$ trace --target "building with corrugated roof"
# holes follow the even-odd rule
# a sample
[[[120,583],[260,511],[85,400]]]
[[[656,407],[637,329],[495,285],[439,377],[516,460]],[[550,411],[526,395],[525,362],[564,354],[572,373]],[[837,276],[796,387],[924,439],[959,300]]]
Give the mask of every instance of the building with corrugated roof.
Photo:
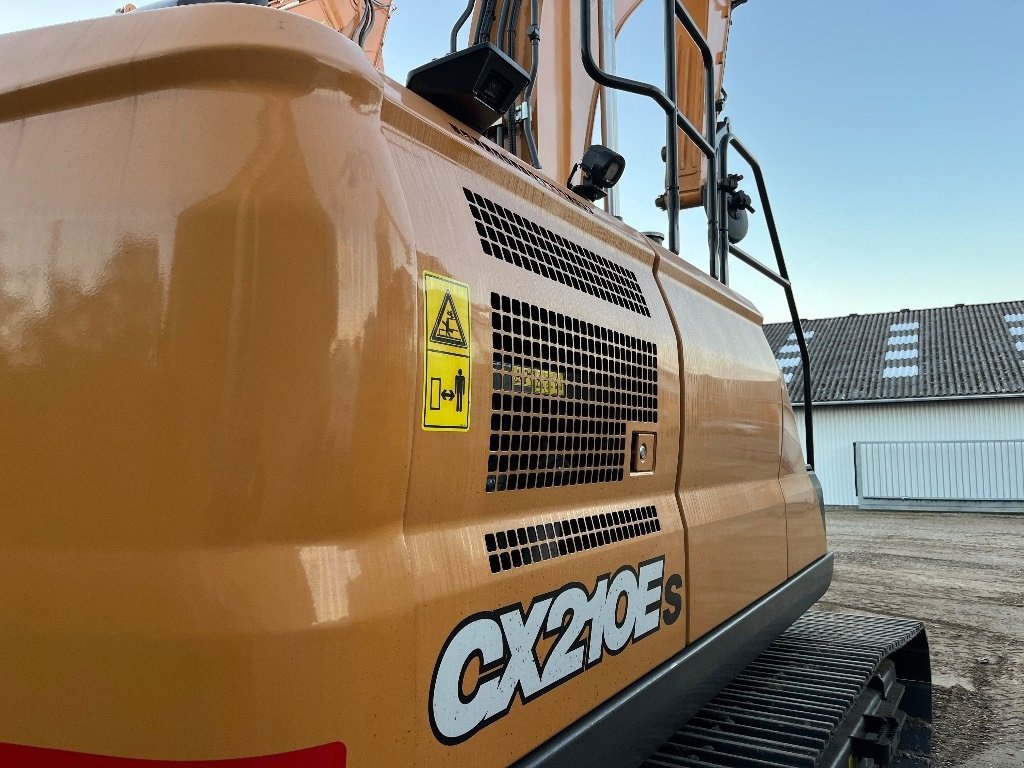
[[[1024,511],[1024,300],[1019,301],[808,320],[802,323],[810,357],[816,470],[824,488],[826,504],[882,508],[952,509]],[[764,330],[789,389],[799,419],[803,419],[803,367],[791,323],[767,324]]]

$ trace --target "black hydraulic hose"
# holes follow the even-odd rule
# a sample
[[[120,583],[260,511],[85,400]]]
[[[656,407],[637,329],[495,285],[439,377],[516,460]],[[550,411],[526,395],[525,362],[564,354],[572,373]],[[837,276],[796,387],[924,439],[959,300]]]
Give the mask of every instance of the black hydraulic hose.
[[[503,22],[506,26],[499,33],[499,40],[505,39],[506,45],[505,51],[509,57],[515,59],[515,47],[516,29],[518,25],[521,8],[521,0],[506,0],[505,9],[509,9],[507,17],[503,10]],[[514,106],[507,116],[508,128],[508,150],[513,154],[517,154],[518,148],[518,125]]]
[[[539,0],[531,0],[531,21],[530,36],[532,47],[532,57],[530,81],[525,94],[524,102],[526,106],[526,117],[523,123],[525,138],[533,167],[538,169],[542,168],[533,134],[532,123],[532,99],[538,75],[540,52]]]
[[[535,89],[539,64],[540,45],[539,0],[531,0],[531,26],[529,32],[532,48],[532,60],[530,80],[526,90],[525,97],[528,102],[531,98]]]
[[[509,0],[512,5],[512,9],[510,13],[505,32],[506,42],[506,46],[505,51],[510,57],[515,58],[516,31],[518,26],[518,21],[521,9],[521,4],[522,0]]]
[[[476,0],[468,0],[467,7],[457,21],[452,30],[450,41],[450,52],[455,53],[458,47],[457,38],[459,33],[472,14],[475,6]]]
[[[509,145],[514,144],[515,123],[514,118],[511,114],[502,117],[501,123],[497,131],[496,139],[499,146],[506,149],[506,132],[509,138]],[[504,50],[505,38],[511,6],[513,0],[503,0],[500,18],[498,24],[496,38],[498,47]]]
[[[490,29],[494,22],[496,0],[485,0],[479,17],[476,31],[474,37],[475,44],[486,42],[490,39]]]
[[[364,16],[361,22],[357,40],[360,47],[363,47],[365,41],[373,27],[375,19],[375,5],[374,0],[364,0],[365,6]]]
[[[510,15],[513,0],[504,0],[502,6],[500,19],[498,24],[497,35],[498,46],[503,47]]]

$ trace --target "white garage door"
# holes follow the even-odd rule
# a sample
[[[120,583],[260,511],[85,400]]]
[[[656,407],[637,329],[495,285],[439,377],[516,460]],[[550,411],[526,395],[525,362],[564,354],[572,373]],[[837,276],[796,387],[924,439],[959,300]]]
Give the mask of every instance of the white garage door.
[[[909,441],[855,442],[855,474],[858,503],[863,507],[929,506],[954,507],[960,505],[981,510],[994,507],[1014,507],[1024,504],[1024,440],[986,441]]]

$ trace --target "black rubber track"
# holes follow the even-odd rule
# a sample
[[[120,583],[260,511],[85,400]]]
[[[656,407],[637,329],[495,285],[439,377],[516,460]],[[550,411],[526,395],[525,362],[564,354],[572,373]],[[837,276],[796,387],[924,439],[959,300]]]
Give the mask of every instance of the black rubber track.
[[[884,660],[919,635],[923,628],[922,623],[900,619],[836,614],[813,611],[802,616],[731,683],[645,762],[645,768],[817,768],[826,754],[835,754],[834,735],[843,731],[844,723]]]

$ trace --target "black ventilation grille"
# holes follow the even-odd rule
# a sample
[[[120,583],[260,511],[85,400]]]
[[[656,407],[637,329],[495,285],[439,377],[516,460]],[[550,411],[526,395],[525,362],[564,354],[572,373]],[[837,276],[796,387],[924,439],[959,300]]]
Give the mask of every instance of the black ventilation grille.
[[[658,415],[658,361],[656,344],[492,292],[492,408],[486,492],[494,492],[620,481],[625,477],[627,422],[657,423]]]
[[[481,241],[484,252],[499,259],[646,317],[650,317],[650,312],[635,273],[469,190],[464,189]]]
[[[557,186],[547,179],[537,174],[528,167],[518,162],[511,156],[500,151],[492,144],[474,137],[454,124],[450,124],[453,131],[463,138],[515,170],[530,177],[542,186],[576,207],[593,215],[595,211],[594,207],[583,202],[578,198],[571,194],[564,188]]]
[[[496,573],[647,535],[661,531],[661,526],[656,507],[649,506],[574,518],[485,534],[485,541],[491,572]]]

